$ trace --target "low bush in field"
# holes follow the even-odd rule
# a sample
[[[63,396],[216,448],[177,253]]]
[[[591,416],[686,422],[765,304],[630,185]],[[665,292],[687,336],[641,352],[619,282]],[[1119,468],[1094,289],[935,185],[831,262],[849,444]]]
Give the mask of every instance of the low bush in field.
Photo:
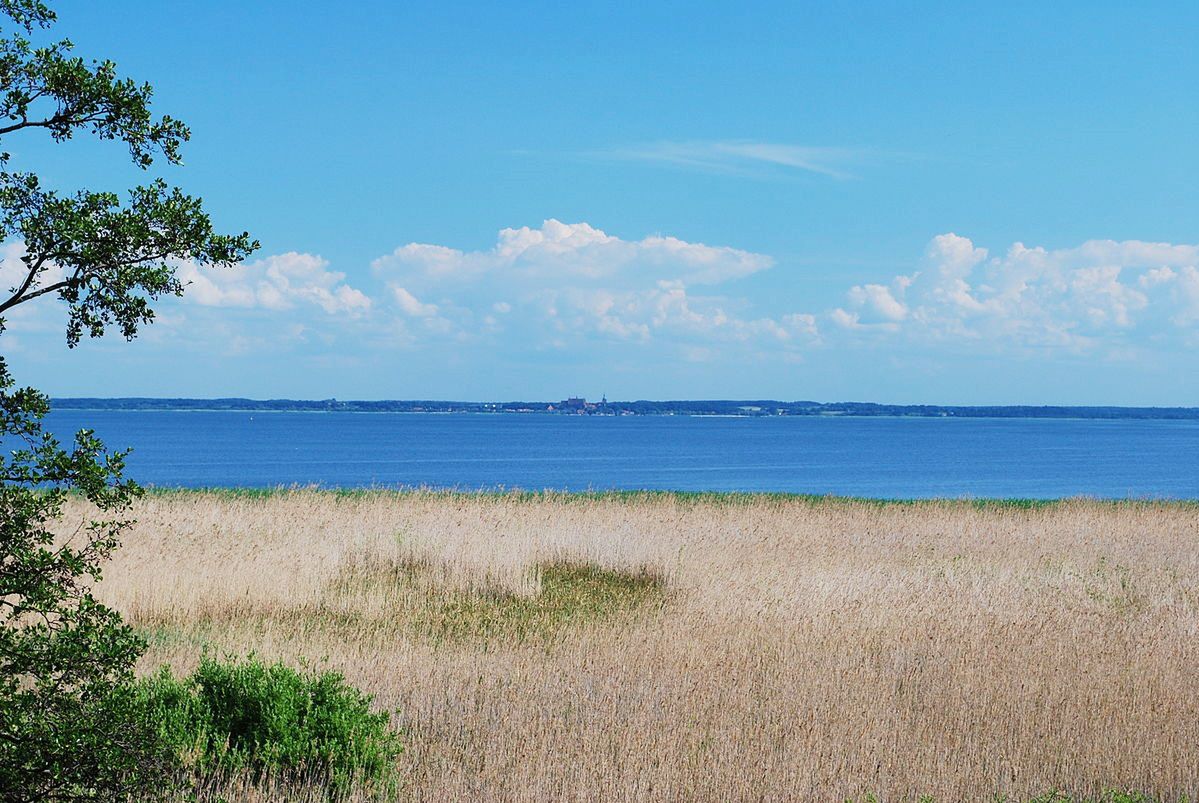
[[[177,679],[166,666],[155,675],[136,682],[135,701],[164,742],[177,753],[185,769],[198,776],[247,774],[254,778],[279,777],[297,779],[324,786],[332,798],[340,797],[357,787],[383,791],[393,786],[395,760],[401,751],[399,736],[389,728],[387,714],[371,711],[371,698],[348,684],[335,672],[301,672],[281,663],[267,664],[252,656],[244,660],[224,662],[205,656],[193,675]]]

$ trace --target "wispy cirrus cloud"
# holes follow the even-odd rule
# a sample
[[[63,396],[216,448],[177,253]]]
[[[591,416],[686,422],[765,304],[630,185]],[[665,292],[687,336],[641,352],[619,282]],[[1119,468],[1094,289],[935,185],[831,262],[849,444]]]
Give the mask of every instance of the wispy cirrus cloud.
[[[663,141],[613,149],[589,152],[590,157],[613,160],[652,163],[676,168],[731,175],[762,178],[783,173],[812,173],[836,179],[854,178],[849,168],[865,159],[866,152],[861,149],[811,146],[743,140],[707,140],[703,141]]]

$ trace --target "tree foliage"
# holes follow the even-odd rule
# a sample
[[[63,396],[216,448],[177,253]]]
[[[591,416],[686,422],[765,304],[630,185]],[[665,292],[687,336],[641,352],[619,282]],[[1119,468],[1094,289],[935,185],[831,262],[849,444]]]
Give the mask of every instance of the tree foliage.
[[[133,665],[146,646],[115,612],[95,599],[90,589],[129,523],[126,509],[141,490],[123,476],[125,453],[109,453],[89,429],[64,445],[43,427],[49,399],[32,388],[18,386],[0,355],[0,441],[8,455],[0,458],[0,801],[112,799],[150,795],[169,756],[128,703]],[[200,201],[156,179],[121,194],[80,189],[68,192],[46,188],[35,173],[10,169],[10,155],[0,152],[0,239],[20,241],[25,248],[14,284],[0,292],[0,334],[4,334],[4,313],[38,298],[57,298],[68,307],[67,347],[113,328],[129,339],[154,318],[153,302],[185,289],[174,272],[181,261],[232,267],[258,247],[247,235],[218,235]],[[81,133],[124,143],[135,166],[146,169],[158,158],[175,165],[190,134],[183,122],[151,112],[152,87],[120,77],[112,61],[84,61],[66,39],[35,46],[32,40],[56,21],[54,12],[41,0],[0,0],[0,145],[9,135],[41,131],[59,143]],[[62,519],[64,504],[72,493],[88,500],[96,518],[73,527]]]
[[[80,431],[67,449],[41,427],[48,406],[46,397],[28,388],[14,390],[6,372],[0,375],[0,430],[17,448],[4,463],[0,495],[0,546],[3,552],[0,588],[0,800],[9,801],[103,798],[130,787],[165,763],[168,755],[156,749],[148,729],[122,714],[121,687],[144,646],[117,613],[97,602],[88,589],[88,582],[99,579],[101,565],[116,547],[125,522],[120,513],[139,489],[121,478],[123,454],[108,454],[90,431]],[[70,490],[78,491],[94,504],[100,516],[63,538],[52,530]]]

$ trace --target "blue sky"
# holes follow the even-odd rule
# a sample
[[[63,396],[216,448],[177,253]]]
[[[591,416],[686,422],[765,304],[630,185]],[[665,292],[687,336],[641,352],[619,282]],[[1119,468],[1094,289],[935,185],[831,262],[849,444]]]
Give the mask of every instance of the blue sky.
[[[264,245],[254,264],[233,273],[179,266],[193,282],[186,299],[161,305],[160,320],[132,345],[111,337],[66,353],[55,311],[42,309],[12,317],[4,348],[20,378],[58,394],[378,398],[544,399],[576,394],[617,398],[770,398],[901,402],[1199,404],[1199,102],[1195,4],[831,4],[354,3],[332,14],[325,2],[183,3],[62,0],[59,28],[83,54],[112,57],[126,74],[155,83],[157,108],[193,125],[184,168],[163,169],[167,178],[204,198],[221,227],[251,231]],[[5,142],[19,164],[35,167],[55,185],[121,188],[140,178],[110,143],[53,146],[28,139]]]

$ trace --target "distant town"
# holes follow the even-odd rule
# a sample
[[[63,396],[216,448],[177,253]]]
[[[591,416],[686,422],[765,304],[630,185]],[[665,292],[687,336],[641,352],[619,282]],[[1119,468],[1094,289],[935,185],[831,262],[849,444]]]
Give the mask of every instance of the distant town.
[[[197,411],[407,413],[442,414],[537,414],[591,416],[623,416],[656,415],[761,417],[790,416],[895,416],[918,417],[1148,419],[1176,419],[1199,420],[1199,407],[895,405],[864,402],[833,402],[758,400],[732,400],[610,401],[604,396],[598,402],[575,396],[558,401],[475,402],[419,400],[314,400],[221,398],[211,399],[166,398],[54,398],[52,408],[60,410],[193,410]]]

